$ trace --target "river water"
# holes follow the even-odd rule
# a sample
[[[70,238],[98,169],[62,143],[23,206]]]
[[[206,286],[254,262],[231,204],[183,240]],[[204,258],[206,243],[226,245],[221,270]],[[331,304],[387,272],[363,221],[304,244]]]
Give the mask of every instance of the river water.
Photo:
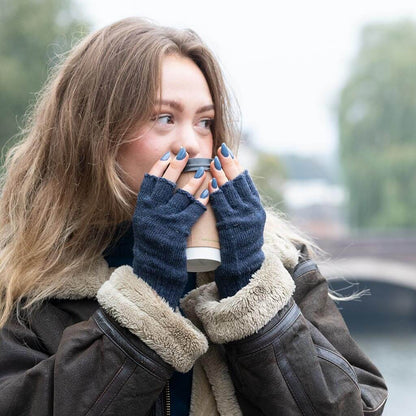
[[[353,335],[355,339],[360,345],[363,351],[370,357],[372,361],[379,369],[386,381],[389,391],[389,395],[383,416],[416,416],[416,407],[415,403],[416,397],[416,332],[412,331],[403,332],[374,334],[359,334]]]

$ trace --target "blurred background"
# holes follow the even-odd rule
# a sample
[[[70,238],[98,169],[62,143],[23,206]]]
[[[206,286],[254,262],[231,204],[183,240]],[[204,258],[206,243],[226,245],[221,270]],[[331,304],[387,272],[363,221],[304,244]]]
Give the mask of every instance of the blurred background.
[[[384,415],[415,415],[413,396],[416,384],[416,3],[412,0],[343,2],[323,1],[258,1],[245,4],[234,0],[199,3],[188,0],[143,2],[92,0],[0,0],[0,142],[4,153],[15,140],[27,112],[51,69],[70,47],[90,31],[128,16],[145,16],[161,24],[192,28],[208,43],[222,64],[228,83],[240,105],[242,137],[239,154],[242,163],[250,170],[265,201],[283,212],[302,230],[310,235],[328,254],[319,264],[334,290],[345,296],[361,290],[369,290],[360,300],[338,303],[353,335],[385,376],[390,392]]]

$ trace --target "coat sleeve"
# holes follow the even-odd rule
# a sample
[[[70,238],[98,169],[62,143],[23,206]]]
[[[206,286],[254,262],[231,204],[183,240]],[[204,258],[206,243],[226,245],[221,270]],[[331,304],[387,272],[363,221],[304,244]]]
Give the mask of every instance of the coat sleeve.
[[[100,306],[90,319],[66,327],[56,345],[54,353],[48,353],[43,341],[30,325],[13,319],[0,331],[0,414],[6,416],[22,415],[39,416],[57,415],[62,416],[71,415],[147,415],[159,396],[174,370],[187,371],[207,347],[206,339],[190,322],[174,311],[148,286],[133,274],[131,268],[125,266],[115,270],[109,281],[102,286],[98,294]],[[146,302],[141,302],[141,296],[146,296]],[[42,324],[48,325],[47,316]],[[183,335],[177,341],[176,334]],[[157,306],[161,306],[156,317]]]
[[[297,268],[293,279],[277,257],[268,256],[260,270],[254,274],[248,285],[231,297],[220,300],[214,284],[204,285],[183,302],[191,301],[195,312],[211,340],[224,346],[230,373],[243,414],[258,415],[297,415],[334,416],[381,415],[387,396],[387,389],[380,373],[352,339],[340,313],[328,294],[327,283],[311,260]]]

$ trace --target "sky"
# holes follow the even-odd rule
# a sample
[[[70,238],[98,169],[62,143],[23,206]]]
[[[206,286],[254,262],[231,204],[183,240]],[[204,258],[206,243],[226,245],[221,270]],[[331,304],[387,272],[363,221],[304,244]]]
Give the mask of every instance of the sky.
[[[331,156],[336,152],[338,139],[336,110],[339,94],[348,77],[353,60],[359,46],[360,29],[367,23],[390,22],[405,18],[416,20],[416,0],[356,0],[342,1],[314,0],[271,1],[259,0],[246,2],[235,0],[216,0],[206,1],[186,0],[164,1],[100,0],[77,0],[80,8],[96,29],[128,16],[140,16],[149,18],[159,24],[195,30],[211,48],[221,64],[227,81],[240,107],[242,128],[249,133],[256,147],[268,152],[279,154],[290,153],[305,156]]]

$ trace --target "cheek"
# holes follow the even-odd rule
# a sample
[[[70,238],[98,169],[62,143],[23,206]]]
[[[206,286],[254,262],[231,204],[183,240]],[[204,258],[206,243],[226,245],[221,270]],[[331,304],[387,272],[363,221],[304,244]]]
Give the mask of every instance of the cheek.
[[[132,143],[127,143],[121,146],[118,155],[117,160],[123,172],[123,180],[129,187],[135,191],[139,189],[145,170],[147,164],[145,157],[142,157],[147,154],[144,148],[135,142],[130,142]]]
[[[213,149],[214,143],[213,137],[211,136],[210,140],[207,140],[204,144],[203,152],[204,156],[204,157],[211,158],[213,157],[213,153],[217,152],[216,151],[216,149]]]
[[[166,152],[165,146],[159,145],[156,141],[148,140],[148,137],[142,137],[141,139],[123,144],[120,149],[117,160],[124,173],[124,182],[134,191],[138,192],[145,173],[147,173],[158,159]]]

